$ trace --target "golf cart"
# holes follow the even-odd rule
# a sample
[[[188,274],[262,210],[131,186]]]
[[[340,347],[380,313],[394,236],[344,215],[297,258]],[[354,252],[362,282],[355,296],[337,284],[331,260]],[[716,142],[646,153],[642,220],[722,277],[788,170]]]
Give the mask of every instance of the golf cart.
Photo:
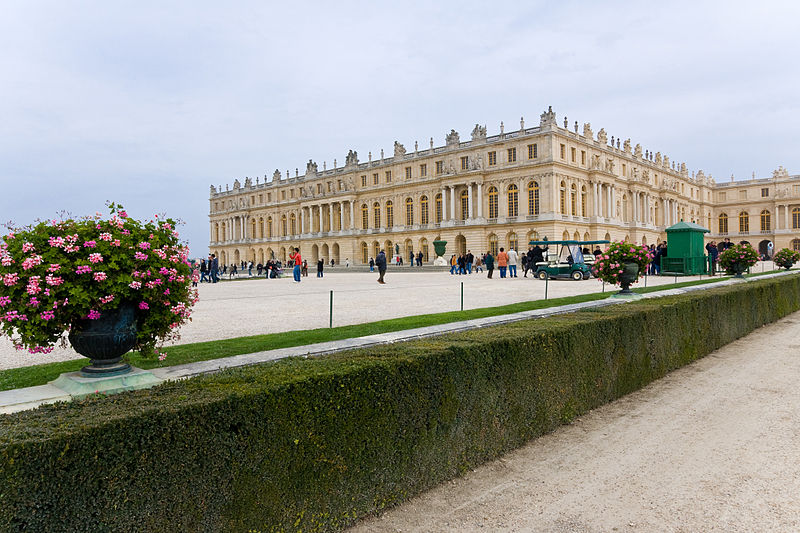
[[[591,278],[591,267],[594,262],[594,257],[591,253],[584,256],[582,248],[593,245],[602,244],[607,244],[611,241],[604,240],[588,241],[562,240],[552,241],[547,240],[543,241],[529,241],[530,246],[537,245],[545,247],[545,261],[536,263],[534,267],[534,273],[537,278],[543,280],[550,278],[562,278],[576,280],[585,280]]]

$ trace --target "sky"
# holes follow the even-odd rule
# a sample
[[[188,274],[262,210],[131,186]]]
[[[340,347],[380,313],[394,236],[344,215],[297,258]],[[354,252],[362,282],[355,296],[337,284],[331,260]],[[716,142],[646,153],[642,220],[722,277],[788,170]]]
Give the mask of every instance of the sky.
[[[527,1],[353,2],[60,1],[4,0],[0,6],[0,221],[23,225],[66,212],[78,216],[104,212],[107,199],[124,205],[132,216],[145,219],[161,212],[186,223],[179,229],[196,257],[206,253],[209,239],[209,187],[297,168],[303,173],[307,160],[342,164],[350,148],[366,161],[368,152],[392,154],[395,139],[412,150],[415,141],[426,147],[431,136],[438,147],[452,128],[467,139],[476,122],[487,126],[489,136],[498,133],[501,120],[512,131],[524,116],[527,126],[537,125],[541,113],[552,105],[558,120],[583,123],[662,154],[721,180],[767,178],[781,164],[792,174],[800,174],[800,41],[797,37],[800,1],[714,2]]]

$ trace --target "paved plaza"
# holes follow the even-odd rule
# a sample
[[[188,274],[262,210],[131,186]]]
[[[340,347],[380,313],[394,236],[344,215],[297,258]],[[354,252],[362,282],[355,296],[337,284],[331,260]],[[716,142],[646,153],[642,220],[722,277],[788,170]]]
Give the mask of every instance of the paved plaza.
[[[279,279],[254,278],[199,285],[200,299],[196,305],[191,322],[181,329],[182,338],[177,343],[187,343],[286,331],[329,327],[330,290],[334,291],[333,326],[340,326],[415,315],[460,310],[461,282],[464,287],[464,309],[471,309],[544,299],[545,281],[523,277],[500,279],[496,269],[493,279],[487,279],[485,272],[469,275],[451,275],[446,271],[418,270],[407,267],[389,268],[384,286],[377,283],[377,273],[348,271],[339,267],[325,271],[324,278],[315,278],[315,271],[296,284],[290,276]],[[71,349],[56,348],[52,353],[32,355],[24,351],[16,351],[6,338],[0,340],[0,369],[71,359],[81,357]],[[548,299],[603,291],[603,284],[594,278],[586,281],[552,280],[548,281]],[[675,277],[648,277],[647,286],[675,283]],[[700,278],[693,276],[677,279],[683,282]],[[618,289],[605,285],[606,292]],[[767,263],[764,267],[768,271],[773,264]],[[645,285],[642,278],[637,286]],[[753,271],[762,269],[760,263]]]

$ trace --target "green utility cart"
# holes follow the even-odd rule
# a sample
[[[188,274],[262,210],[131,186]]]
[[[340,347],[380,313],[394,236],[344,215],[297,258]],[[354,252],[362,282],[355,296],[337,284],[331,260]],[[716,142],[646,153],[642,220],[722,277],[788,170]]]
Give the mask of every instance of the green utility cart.
[[[679,274],[688,275],[695,275],[707,273],[707,260],[705,255],[704,234],[711,230],[694,223],[681,221],[666,229],[667,237],[667,256],[661,258],[661,273],[669,275]]]

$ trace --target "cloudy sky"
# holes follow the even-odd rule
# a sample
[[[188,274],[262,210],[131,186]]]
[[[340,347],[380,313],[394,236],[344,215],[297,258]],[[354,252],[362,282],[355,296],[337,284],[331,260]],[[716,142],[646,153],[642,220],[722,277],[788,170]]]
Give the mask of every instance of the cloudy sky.
[[[521,115],[532,126],[549,104],[562,117],[626,138],[721,180],[766,177],[779,165],[800,174],[800,41],[797,36],[800,2],[619,2],[615,1],[515,2],[339,2],[68,1],[2,0],[0,16],[0,220],[23,224],[67,210],[78,216],[103,210],[106,199],[122,203],[137,218],[163,212],[187,222],[182,231],[197,256],[208,248],[208,186],[304,167],[309,158],[330,165],[354,148],[364,160],[369,151],[391,153],[393,142],[427,145],[431,136],[439,146],[452,127],[466,138],[476,122],[487,125],[489,134],[498,133],[500,122],[517,129]]]

